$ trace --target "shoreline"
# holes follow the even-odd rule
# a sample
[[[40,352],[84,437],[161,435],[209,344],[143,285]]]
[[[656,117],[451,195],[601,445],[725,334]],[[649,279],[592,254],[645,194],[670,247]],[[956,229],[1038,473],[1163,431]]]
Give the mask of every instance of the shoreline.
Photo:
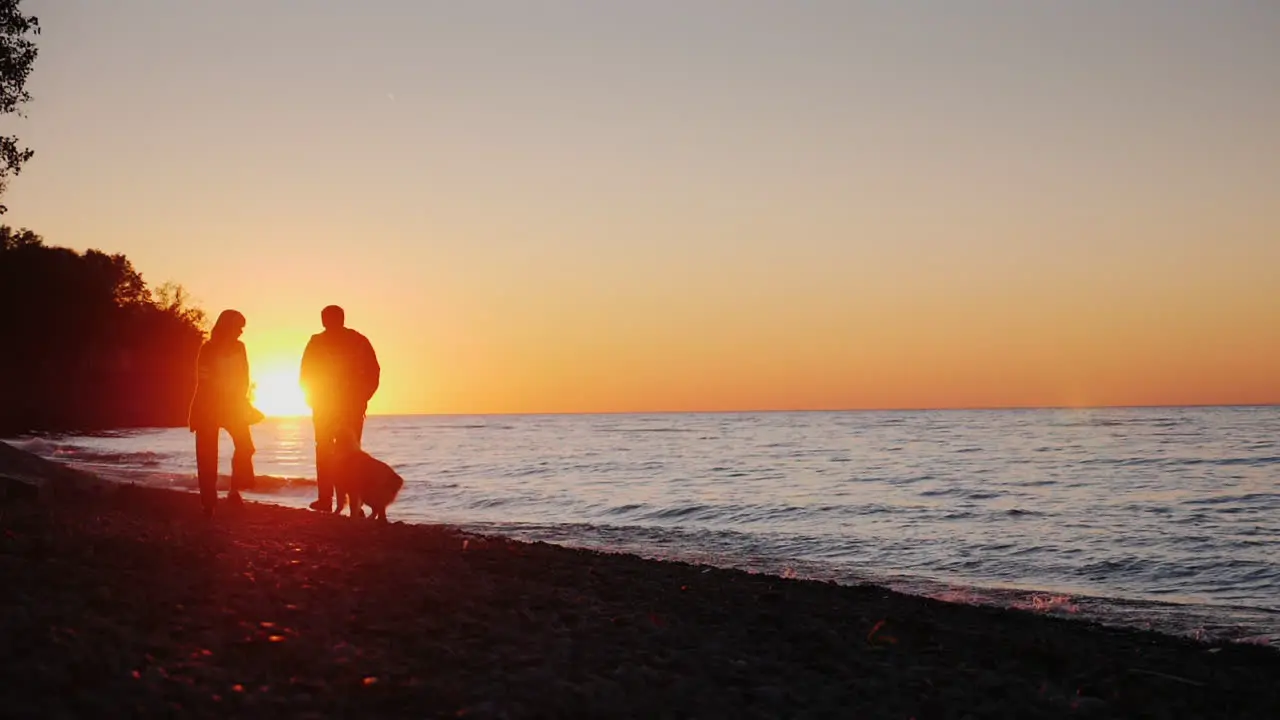
[[[1272,717],[1280,704],[1280,654],[1269,648],[1194,640],[1021,611],[941,602],[870,585],[848,586],[467,534],[448,526],[372,524],[256,502],[204,522],[193,495],[178,491],[110,485],[13,449],[0,454],[0,476],[39,479],[38,493],[5,493],[0,502],[0,636],[6,638],[0,706],[20,717],[94,714],[317,717],[358,712],[380,717],[532,717],[544,716],[680,717]]]
[[[584,551],[635,556],[657,562],[679,562],[744,572],[749,574],[826,583],[852,587],[875,586],[905,595],[948,603],[1017,610],[1122,629],[1142,630],[1205,642],[1250,644],[1280,651],[1280,632],[1277,628],[1280,609],[1194,599],[1170,600],[1104,594],[1096,589],[986,583],[980,580],[948,579],[902,573],[871,573],[799,560],[744,560],[723,554],[652,551],[642,543],[624,544],[586,540],[578,537],[547,539],[544,533],[516,526],[490,523],[450,524],[463,532],[506,537],[521,542],[544,542]],[[678,529],[662,529],[666,532],[680,533]],[[651,529],[646,526],[635,526],[642,531]]]
[[[857,413],[880,414],[911,413],[978,413],[1040,411],[1093,412],[1140,410],[1206,409],[1263,409],[1280,407],[1280,400],[1270,401],[1230,403],[1079,405],[1048,405],[1040,404],[993,406],[905,407],[815,407],[748,409],[668,409],[637,411],[626,410],[610,411],[592,410],[570,411],[522,411],[473,413],[455,412],[425,412],[419,413],[385,412],[368,413],[367,417],[395,418],[424,417],[447,418],[477,418],[593,416],[611,417],[620,416],[710,415],[721,416],[775,414],[828,414]],[[171,425],[136,423],[54,427],[39,429],[12,427],[0,430],[0,442],[35,437],[110,435],[114,433],[185,427],[185,420]],[[311,421],[311,414],[267,415],[270,420]]]
[[[779,577],[833,582],[845,586],[874,585],[909,595],[954,603],[1028,611],[1125,629],[1148,630],[1199,641],[1245,643],[1280,650],[1280,608],[1219,602],[1207,599],[1148,597],[1108,593],[1105,588],[1062,587],[1031,582],[1021,585],[971,578],[947,578],[903,572],[879,572],[849,565],[772,557],[741,557],[721,551],[705,551],[653,546],[646,541],[626,539],[627,531],[634,529],[646,537],[656,531],[678,537],[689,531],[679,528],[656,528],[649,526],[599,526],[587,533],[566,535],[555,527],[537,523],[468,522],[414,515],[406,523],[424,527],[447,526],[466,533],[500,536],[523,542],[544,542],[585,551],[630,555],[661,562],[684,562]],[[38,456],[77,473],[94,475],[120,485],[136,484],[195,494],[195,477],[161,473],[168,481],[160,484],[147,480],[149,472],[103,460],[83,462],[44,455]],[[258,485],[246,493],[246,499],[284,507],[306,507],[292,495],[297,488],[314,488],[314,478],[260,475]],[[227,491],[230,476],[219,475],[219,491]],[[19,452],[35,454],[25,446],[8,445]]]

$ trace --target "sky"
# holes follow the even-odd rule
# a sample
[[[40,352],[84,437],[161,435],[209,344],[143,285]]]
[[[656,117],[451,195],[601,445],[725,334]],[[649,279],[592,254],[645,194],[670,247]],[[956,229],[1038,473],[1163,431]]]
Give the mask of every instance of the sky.
[[[0,120],[37,153],[6,194],[4,223],[32,228],[52,244],[125,253],[151,284],[179,281],[211,315],[231,306],[244,312],[252,372],[275,408],[289,405],[299,357],[324,305],[336,302],[377,348],[385,373],[371,413],[496,413],[1280,403],[1280,31],[1280,2],[1234,0],[950,0],[816,1],[315,0],[26,0],[43,27],[26,117]]]

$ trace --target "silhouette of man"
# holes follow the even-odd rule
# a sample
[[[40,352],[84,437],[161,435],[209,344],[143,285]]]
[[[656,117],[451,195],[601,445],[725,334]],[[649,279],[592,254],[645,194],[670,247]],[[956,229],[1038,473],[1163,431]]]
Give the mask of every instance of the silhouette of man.
[[[345,314],[342,308],[333,305],[323,308],[321,318],[325,331],[311,336],[301,360],[300,380],[308,405],[312,408],[315,433],[318,498],[310,507],[320,512],[333,512],[332,502],[335,491],[334,461],[339,439],[344,432],[353,432],[358,443],[361,437],[367,404],[378,388],[380,380],[380,368],[372,345],[365,336],[345,326]],[[340,487],[337,510],[340,513],[347,500]],[[351,515],[360,514],[360,508],[352,506]]]

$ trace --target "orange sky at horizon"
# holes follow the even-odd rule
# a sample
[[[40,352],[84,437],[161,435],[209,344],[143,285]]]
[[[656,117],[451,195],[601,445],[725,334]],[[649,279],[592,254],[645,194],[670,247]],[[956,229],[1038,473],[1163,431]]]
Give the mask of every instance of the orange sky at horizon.
[[[377,349],[385,374],[371,413],[517,413],[1253,404],[1280,400],[1280,85],[1280,8],[1135,0],[1120,7],[1017,7],[989,0],[939,8],[910,0],[881,7],[819,0],[802,8],[673,2],[607,5],[561,0],[469,4],[371,0],[358,16],[347,3],[317,0],[305,16],[279,0],[174,6],[155,0],[95,4],[30,1],[43,27],[27,119],[4,121],[37,154],[6,192],[7,224],[30,227],[54,244],[126,253],[151,284],[180,281],[211,316],[229,306],[244,312],[252,371],[274,409],[296,407],[296,365],[325,305],[337,302]]]

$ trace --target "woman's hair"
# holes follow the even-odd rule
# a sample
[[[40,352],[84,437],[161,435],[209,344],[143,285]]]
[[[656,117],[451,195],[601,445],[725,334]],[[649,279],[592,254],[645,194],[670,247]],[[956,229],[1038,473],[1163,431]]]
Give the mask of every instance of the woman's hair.
[[[228,309],[221,312],[214,325],[211,332],[211,338],[217,338],[235,330],[240,330],[244,328],[246,324],[246,319],[239,311]]]

